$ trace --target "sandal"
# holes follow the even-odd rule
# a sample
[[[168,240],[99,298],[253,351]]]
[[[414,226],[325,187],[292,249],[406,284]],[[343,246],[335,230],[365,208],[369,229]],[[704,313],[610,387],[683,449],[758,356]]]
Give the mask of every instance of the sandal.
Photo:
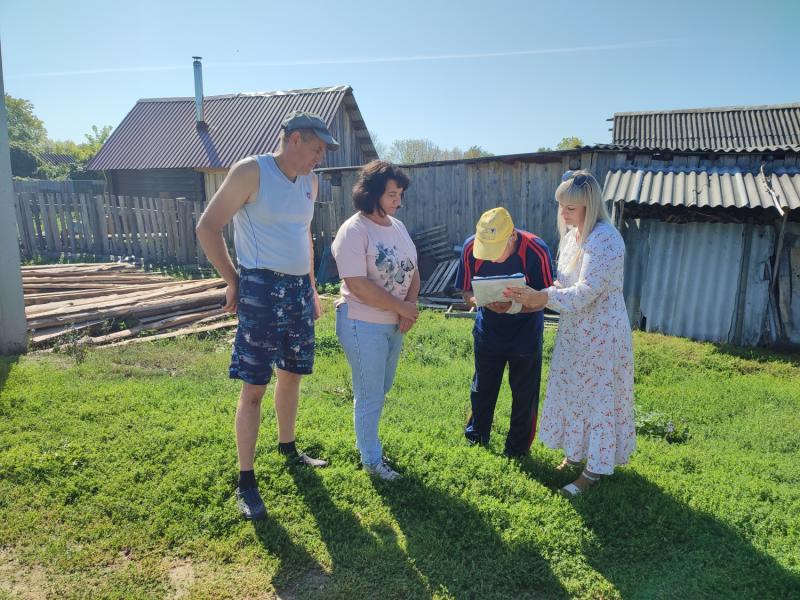
[[[572,498],[582,493],[595,484],[601,479],[602,475],[593,474],[586,470],[584,470],[578,478],[582,477],[590,482],[586,489],[582,489],[573,482],[562,487],[559,491],[561,495],[568,498]]]

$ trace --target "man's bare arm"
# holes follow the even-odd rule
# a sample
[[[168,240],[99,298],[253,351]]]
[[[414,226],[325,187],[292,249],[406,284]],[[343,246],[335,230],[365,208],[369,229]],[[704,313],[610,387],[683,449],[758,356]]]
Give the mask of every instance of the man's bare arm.
[[[236,311],[236,299],[238,295],[238,274],[229,254],[222,233],[223,228],[230,222],[234,214],[258,191],[259,179],[258,165],[251,157],[236,163],[230,171],[201,216],[196,229],[198,240],[209,260],[227,284],[225,309],[231,312]]]

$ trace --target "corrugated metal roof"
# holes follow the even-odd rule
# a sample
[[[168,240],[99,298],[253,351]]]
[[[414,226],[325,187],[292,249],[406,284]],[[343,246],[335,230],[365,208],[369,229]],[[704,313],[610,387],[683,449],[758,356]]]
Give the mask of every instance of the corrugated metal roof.
[[[189,168],[227,168],[246,156],[271,152],[277,149],[280,125],[286,114],[294,110],[306,110],[319,114],[330,127],[342,101],[353,92],[349,85],[278,92],[248,93],[218,96],[205,96],[204,101],[205,126],[197,126],[195,119],[195,97],[140,99],[86,168],[93,170]]]
[[[68,154],[63,154],[51,152],[40,152],[38,156],[45,163],[55,166],[70,164],[77,161],[74,157]]]
[[[678,168],[656,169],[631,169],[612,169],[607,174],[603,194],[606,201],[668,206],[739,208],[774,208],[776,198],[782,210],[800,210],[800,172],[782,170],[766,175],[766,181],[760,173],[745,172],[737,169],[688,169]],[[767,181],[775,195],[774,200],[767,188]]]
[[[643,112],[627,112],[615,113],[613,119],[613,145],[631,149],[690,151],[760,151],[783,150],[800,151],[800,103],[780,105],[751,106]]]

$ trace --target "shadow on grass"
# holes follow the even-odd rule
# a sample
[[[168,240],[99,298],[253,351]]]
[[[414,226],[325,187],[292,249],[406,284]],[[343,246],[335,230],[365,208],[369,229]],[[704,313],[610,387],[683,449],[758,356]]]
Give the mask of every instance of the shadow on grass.
[[[330,581],[324,593],[315,594],[310,590],[298,597],[313,597],[318,595],[347,598],[379,598],[383,600],[394,598],[429,598],[433,595],[399,544],[395,530],[387,524],[377,524],[368,528],[361,523],[353,511],[341,508],[334,503],[326,487],[315,469],[293,466],[290,471],[304,502],[315,519],[332,562]]]
[[[763,348],[743,347],[726,344],[713,344],[715,354],[716,353],[766,364],[771,363],[782,363],[796,367],[800,367],[800,348],[788,346],[777,348],[773,348],[767,349]]]
[[[375,487],[390,509],[405,535],[408,554],[421,574],[428,580],[431,589],[441,591],[456,598],[512,598],[516,599],[567,598],[567,593],[535,546],[527,541],[510,546],[497,535],[497,527],[486,521],[486,517],[467,502],[427,486],[415,476],[405,475],[399,481],[390,483],[375,480]]]
[[[754,547],[732,528],[709,514],[695,510],[666,493],[653,483],[629,469],[623,469],[582,496],[569,500],[583,520],[583,525],[594,534],[592,545],[583,549],[587,561],[619,590],[623,598],[752,598],[761,600],[769,598],[800,598],[800,578],[785,569],[772,558]],[[526,457],[520,464],[521,468],[539,482],[555,490],[573,480],[577,472],[562,472],[534,457]]]
[[[257,537],[265,549],[271,554],[280,558],[280,566],[272,581],[278,593],[287,600],[294,597],[296,593],[300,592],[303,584],[303,576],[310,571],[320,571],[316,560],[301,546],[295,543],[283,527],[274,519],[269,514],[265,519],[253,522],[253,527]],[[316,569],[311,565],[317,565]]]
[[[0,393],[4,390],[6,382],[12,368],[19,360],[19,355],[13,355],[9,356],[0,356]]]

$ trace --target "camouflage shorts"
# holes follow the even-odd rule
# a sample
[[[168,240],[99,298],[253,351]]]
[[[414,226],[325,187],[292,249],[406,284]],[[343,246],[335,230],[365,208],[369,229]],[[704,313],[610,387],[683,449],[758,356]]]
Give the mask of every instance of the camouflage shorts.
[[[284,274],[265,269],[248,269],[240,267],[238,311],[239,322],[232,353],[229,376],[258,386],[269,383],[274,367],[298,374],[310,374],[313,368],[314,356],[314,312],[313,293],[308,276],[297,276]]]

